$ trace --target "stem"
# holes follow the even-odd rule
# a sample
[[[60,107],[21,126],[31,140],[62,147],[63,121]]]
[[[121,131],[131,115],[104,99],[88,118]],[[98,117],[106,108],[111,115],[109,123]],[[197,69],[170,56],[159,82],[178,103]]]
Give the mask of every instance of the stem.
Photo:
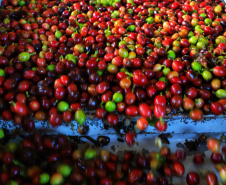
[[[133,94],[134,92],[136,86],[137,85],[133,84],[132,90]]]
[[[12,104],[14,106],[17,104],[13,101],[10,101],[9,104]]]
[[[61,60],[64,59],[63,55],[61,55],[59,59]]]
[[[103,107],[104,101],[102,101],[100,105],[101,107],[102,109]]]
[[[30,56],[35,55],[37,53],[35,52],[31,53],[30,52]]]
[[[94,57],[97,57],[98,51],[97,49],[94,54]]]
[[[125,74],[131,77],[133,77],[133,74],[129,72],[125,72]]]
[[[30,97],[28,90],[27,92],[26,90],[26,97]]]
[[[75,21],[76,21],[76,24],[78,24],[80,29],[79,30],[80,33],[82,28],[83,28],[84,24],[78,22],[77,17]]]
[[[148,56],[149,55],[151,55],[149,54],[153,51],[151,50],[150,50],[146,52]]]
[[[68,123],[71,125],[72,132],[73,131],[75,130],[74,127],[74,126],[72,122]]]
[[[164,122],[164,121],[163,117],[160,117],[159,121],[160,121],[162,125]]]
[[[26,167],[24,165],[24,164],[16,160],[12,160],[13,163],[18,166],[22,168]]]

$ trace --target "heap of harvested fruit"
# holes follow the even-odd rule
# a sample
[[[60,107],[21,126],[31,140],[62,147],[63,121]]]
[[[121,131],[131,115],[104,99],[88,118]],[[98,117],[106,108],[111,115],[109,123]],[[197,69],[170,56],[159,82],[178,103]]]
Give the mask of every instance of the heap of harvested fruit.
[[[95,147],[85,144],[81,147],[80,142],[74,137],[70,137],[63,135],[52,136],[35,133],[26,137],[15,140],[14,141],[6,134],[7,140],[4,136],[4,131],[0,129],[0,142],[2,147],[0,149],[0,181],[1,185],[41,185],[45,184],[56,185],[73,185],[71,184],[81,185],[85,184],[92,185],[136,185],[140,184],[153,185],[170,185],[175,184],[175,178],[179,178],[183,179],[183,183],[187,182],[188,185],[198,185],[201,181],[208,185],[218,185],[218,178],[214,172],[206,170],[205,175],[200,176],[202,168],[196,169],[189,171],[185,175],[186,168],[183,163],[186,161],[186,154],[184,150],[178,148],[174,153],[166,146],[162,146],[159,151],[152,151],[146,154],[133,151],[127,151],[116,154],[111,153],[106,150]],[[210,138],[207,142],[208,148],[212,151],[211,160],[220,174],[222,185],[226,184],[226,166],[223,160],[226,153],[226,147],[223,146],[220,154],[220,143],[217,139]],[[195,154],[193,160],[195,165],[201,167],[204,162],[204,156],[200,154]]]
[[[3,0],[0,13],[0,113],[3,120],[12,120],[26,131],[31,131],[36,127],[32,117],[42,121],[48,120],[52,126],[59,126],[64,122],[69,123],[74,120],[81,126],[84,122],[86,117],[84,108],[96,111],[96,117],[100,119],[106,119],[110,126],[116,126],[119,121],[119,114],[134,116],[141,116],[137,121],[137,128],[144,131],[153,119],[157,119],[154,125],[159,132],[167,130],[167,124],[163,119],[166,114],[173,113],[188,113],[193,120],[198,121],[202,119],[204,114],[211,114],[220,115],[225,113],[226,105],[226,60],[225,56],[226,46],[226,9],[224,4],[219,0],[192,1],[188,0],[158,0],[154,1],[146,0],[55,0]]]

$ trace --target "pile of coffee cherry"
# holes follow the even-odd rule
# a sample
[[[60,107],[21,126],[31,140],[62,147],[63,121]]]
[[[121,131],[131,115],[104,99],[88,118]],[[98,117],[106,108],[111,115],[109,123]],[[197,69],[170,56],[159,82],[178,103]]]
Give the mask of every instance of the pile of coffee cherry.
[[[164,131],[168,128],[164,117],[168,114],[189,114],[192,119],[196,121],[202,120],[204,114],[224,115],[226,107],[226,63],[225,55],[226,47],[226,9],[224,3],[219,0],[193,0],[158,0],[154,1],[146,0],[61,0],[3,0],[1,5],[0,18],[0,115],[1,119],[7,121],[12,120],[17,125],[21,125],[24,131],[31,132],[36,128],[34,118],[39,121],[48,121],[51,126],[59,126],[64,122],[68,124],[75,120],[81,127],[86,119],[86,112],[94,111],[97,118],[107,120],[108,124],[113,127],[118,126],[120,114],[130,117],[138,117],[135,127],[129,130],[128,138],[135,137],[135,130],[145,130],[149,125],[153,125],[159,131]]]

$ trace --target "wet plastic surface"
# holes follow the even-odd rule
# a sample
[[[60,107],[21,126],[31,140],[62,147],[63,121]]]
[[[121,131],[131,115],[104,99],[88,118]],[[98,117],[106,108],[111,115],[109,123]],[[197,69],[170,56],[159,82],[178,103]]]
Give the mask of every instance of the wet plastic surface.
[[[226,132],[226,115],[220,116],[208,115],[210,116],[204,116],[204,119],[202,121],[196,122],[191,119],[187,116],[169,116],[164,119],[167,121],[168,127],[166,133],[176,134],[176,133],[180,134],[203,133],[219,133]],[[78,130],[78,124],[74,121],[70,124],[66,125],[65,123],[60,126],[55,128],[50,125],[46,122],[41,122],[35,121],[35,125],[36,129],[40,130],[44,133],[60,133],[68,135],[79,135]],[[106,127],[107,123],[104,123],[100,120],[90,115],[86,120],[84,124],[89,125],[89,129],[88,136],[105,135],[112,135],[116,134],[115,129],[110,127]],[[19,129],[17,130],[22,132],[19,126],[12,123],[13,122],[7,122],[0,119],[0,126],[6,128],[10,130]],[[153,126],[149,126],[147,130],[141,134],[159,133]],[[123,130],[119,130],[121,134],[124,134]],[[130,120],[136,120],[135,118]]]

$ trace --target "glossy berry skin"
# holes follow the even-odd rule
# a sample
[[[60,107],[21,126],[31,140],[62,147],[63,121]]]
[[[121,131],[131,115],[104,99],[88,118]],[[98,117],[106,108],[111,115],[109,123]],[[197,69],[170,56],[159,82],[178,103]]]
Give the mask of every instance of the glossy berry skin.
[[[199,165],[204,163],[204,158],[202,154],[195,154],[193,158],[193,160],[194,164]]]
[[[165,89],[166,86],[165,82],[161,81],[158,81],[155,85],[155,86],[158,91],[163,91],[161,90]]]
[[[200,179],[198,174],[195,172],[189,172],[186,177],[186,181],[188,185],[198,185],[200,183]]]
[[[183,175],[185,171],[185,169],[182,163],[178,162],[175,162],[173,165],[173,169],[176,175],[179,176],[183,176]]]
[[[158,105],[165,106],[166,104],[166,100],[165,96],[161,95],[157,95],[154,100],[154,105]]]
[[[155,105],[154,108],[154,114],[157,119],[162,118],[165,116],[165,107],[160,105]]]
[[[139,130],[143,130],[147,129],[148,125],[149,125],[147,119],[145,117],[141,117],[137,119],[137,126]]]
[[[190,114],[190,116],[194,121],[198,121],[202,120],[203,117],[203,113],[201,109],[193,109],[192,111],[191,109],[189,116]]]
[[[137,116],[138,114],[138,109],[136,105],[129,105],[131,106],[127,106],[125,110],[126,115],[131,116]]]
[[[98,108],[96,111],[96,117],[100,119],[102,119],[106,117],[107,111],[103,108]]]
[[[12,111],[18,114],[18,115],[23,117],[24,116],[28,115],[28,109],[26,105],[18,101],[19,102],[14,103],[11,107],[12,107]]]
[[[27,118],[23,120],[25,121],[22,122],[22,127],[24,131],[29,132],[33,131],[35,127],[35,124],[33,120]]]
[[[159,185],[168,185],[169,184],[167,178],[163,177],[161,177],[158,182],[159,182]]]
[[[138,169],[134,169],[129,173],[128,178],[128,182],[131,183],[138,183],[140,180],[142,176],[142,170]]]
[[[111,113],[107,116],[107,120],[109,124],[109,125],[114,126],[116,126],[118,123],[118,115],[116,114]]]
[[[211,156],[211,162],[215,163],[213,164],[220,163],[223,161],[223,155],[222,157],[221,153],[217,152],[213,152]]]
[[[139,105],[138,110],[140,115],[144,117],[149,118],[151,115],[151,111],[150,106],[149,106],[145,103],[143,103]]]
[[[60,115],[58,114],[51,114],[49,119],[49,123],[53,126],[60,126],[62,123],[62,119]]]
[[[213,172],[209,171],[208,173],[207,171],[206,177],[207,185],[217,185],[218,184],[218,180],[216,174]]]
[[[125,140],[128,146],[132,146],[135,142],[135,133],[133,132],[127,132],[125,136]]]
[[[222,66],[215,66],[213,69],[213,74],[218,77],[225,77],[226,75],[226,68]]]
[[[147,77],[141,73],[137,74],[138,73],[134,74],[133,79],[134,84],[139,85],[137,86],[141,86],[146,85],[147,81]]]
[[[157,182],[157,178],[156,175],[151,172],[147,174],[147,181],[146,179],[147,184],[153,184]]]
[[[210,151],[213,152],[218,152],[220,149],[220,144],[219,140],[218,140],[214,138],[209,138],[207,142],[207,146]]]
[[[224,108],[222,104],[218,102],[215,102],[211,103],[211,111],[216,115],[218,115],[223,114],[224,110]]]
[[[162,132],[166,131],[167,127],[167,123],[164,121],[158,120],[155,125],[155,127],[158,131]]]

